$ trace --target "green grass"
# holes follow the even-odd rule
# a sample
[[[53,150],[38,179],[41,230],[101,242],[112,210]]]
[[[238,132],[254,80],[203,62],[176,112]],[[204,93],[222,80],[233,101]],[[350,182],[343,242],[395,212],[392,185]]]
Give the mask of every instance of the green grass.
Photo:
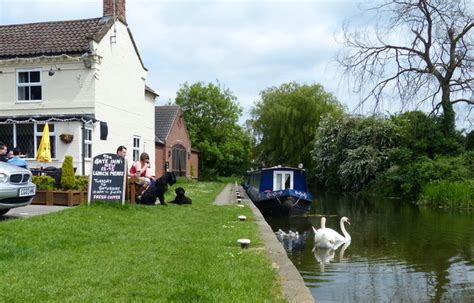
[[[212,206],[213,199],[224,187],[224,183],[189,183],[180,185],[185,187],[188,195],[193,199],[193,205],[144,206],[100,204],[84,205],[49,215],[1,222],[0,234],[0,290],[2,301],[36,302],[41,301],[80,302],[140,301],[159,302],[283,302],[279,280],[264,252],[252,211],[247,207],[243,209],[234,206]],[[235,242],[240,238],[251,238],[252,244],[251,249],[241,250]],[[243,222],[236,220],[241,213],[250,219]],[[172,194],[168,192],[166,200],[171,200]]]
[[[455,208],[474,208],[474,180],[456,181],[449,181],[443,180],[430,183],[424,186],[418,203],[438,207],[457,209]]]

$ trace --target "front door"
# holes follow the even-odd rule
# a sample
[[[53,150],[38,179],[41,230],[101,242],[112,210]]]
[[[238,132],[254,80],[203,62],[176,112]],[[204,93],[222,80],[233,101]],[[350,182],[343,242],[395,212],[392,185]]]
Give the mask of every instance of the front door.
[[[186,151],[185,147],[179,144],[172,146],[172,172],[174,172],[176,176],[186,176]]]

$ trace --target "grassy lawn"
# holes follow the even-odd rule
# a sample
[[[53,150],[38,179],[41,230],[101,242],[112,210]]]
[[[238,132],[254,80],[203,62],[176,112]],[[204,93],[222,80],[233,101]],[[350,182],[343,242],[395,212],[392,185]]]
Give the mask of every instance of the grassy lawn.
[[[98,301],[210,302],[283,302],[278,278],[263,250],[252,212],[248,207],[242,209],[235,206],[212,206],[213,199],[225,187],[224,183],[201,183],[178,184],[172,187],[183,186],[193,201],[193,205],[145,206],[94,204],[90,206],[80,206],[49,215],[1,222],[0,229],[0,287],[1,301],[62,301]],[[241,250],[235,242],[240,238],[251,238],[252,244],[251,249]],[[249,219],[243,223],[236,219],[239,214],[245,214]],[[167,193],[167,202],[174,195]]]

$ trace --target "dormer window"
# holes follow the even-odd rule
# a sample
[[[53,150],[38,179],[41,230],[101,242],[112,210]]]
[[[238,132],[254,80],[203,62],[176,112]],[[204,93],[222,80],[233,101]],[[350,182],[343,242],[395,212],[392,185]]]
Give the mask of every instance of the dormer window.
[[[42,99],[41,68],[34,69],[17,69],[17,99],[19,102],[36,101],[41,101]]]

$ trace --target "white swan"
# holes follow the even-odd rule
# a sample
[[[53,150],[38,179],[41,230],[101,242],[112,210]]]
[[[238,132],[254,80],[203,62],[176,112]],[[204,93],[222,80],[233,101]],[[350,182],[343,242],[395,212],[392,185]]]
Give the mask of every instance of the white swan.
[[[312,227],[315,234],[314,243],[315,243],[315,247],[324,248],[331,248],[335,245],[336,239],[333,233],[329,232],[328,233],[328,228],[325,227],[326,218],[325,217],[321,217],[321,228],[319,229],[314,228],[316,227]]]
[[[342,217],[340,221],[340,227],[343,234],[343,235],[340,234],[334,230],[330,228],[325,228],[325,234],[327,234],[327,237],[332,238],[330,239],[334,238],[336,243],[339,242],[347,242],[351,241],[351,237],[345,228],[344,223],[346,223],[347,222],[350,226],[350,220],[346,217]]]
[[[299,239],[300,236],[298,231],[295,232],[291,230],[290,229],[288,233],[285,232],[281,229],[279,229],[275,234],[280,241],[287,238],[290,239],[292,238]]]

